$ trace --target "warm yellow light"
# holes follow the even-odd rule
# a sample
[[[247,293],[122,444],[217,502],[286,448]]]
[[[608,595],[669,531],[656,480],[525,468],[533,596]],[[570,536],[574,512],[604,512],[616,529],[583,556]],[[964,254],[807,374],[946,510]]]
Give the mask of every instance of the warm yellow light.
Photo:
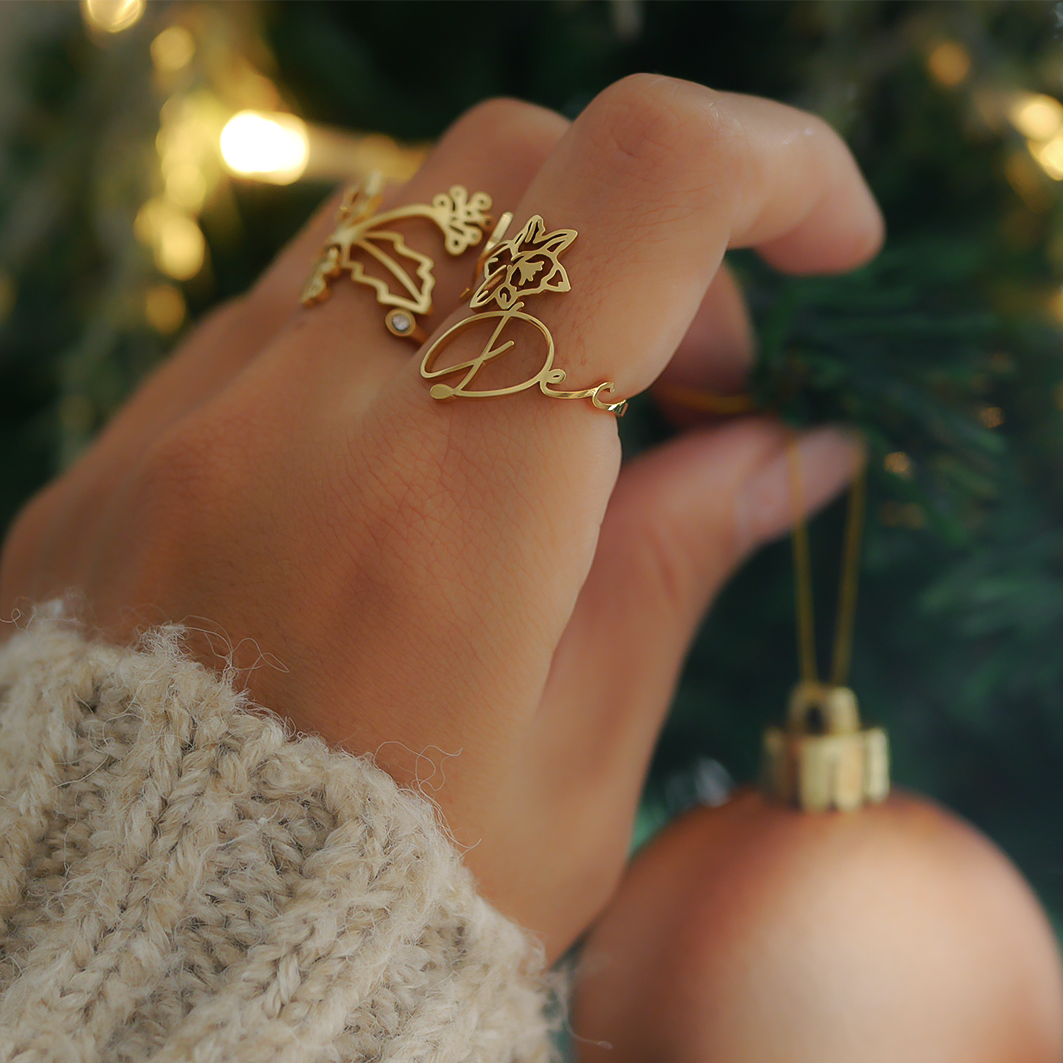
[[[207,189],[205,178],[199,168],[191,163],[182,163],[171,168],[166,174],[165,181],[166,197],[175,204],[192,212],[198,212],[204,201]]]
[[[205,257],[205,243],[203,235],[195,221],[181,214],[174,214],[161,219],[155,244],[155,261],[160,271],[176,280],[186,280],[196,275],[202,267]]]
[[[966,79],[970,71],[971,61],[969,54],[963,46],[953,41],[945,41],[934,48],[927,58],[927,65],[932,76],[941,84],[947,87],[955,87]]]
[[[1040,94],[1020,94],[1009,108],[1008,117],[1015,128],[1025,136],[1034,140],[1046,141],[1053,137],[1063,125],[1063,105],[1053,97]]]
[[[171,26],[157,35],[151,45],[151,55],[156,68],[165,72],[176,72],[186,67],[194,55],[196,46],[193,36],[186,28],[179,26]]]
[[[1049,312],[1058,322],[1063,323],[1063,287],[1048,299],[1047,308]]]
[[[1051,204],[1053,197],[1049,195],[1043,174],[1030,155],[1022,151],[1015,151],[1008,158],[1005,165],[1005,175],[1009,184],[1019,195],[1029,209],[1039,212],[1046,210]]]
[[[171,284],[159,284],[149,289],[145,296],[145,318],[156,332],[166,335],[176,332],[184,320],[187,310],[183,294],[179,288]]]
[[[1063,135],[1058,135],[1043,145],[1031,142],[1027,145],[1031,153],[1049,177],[1057,181],[1063,180]]]
[[[309,155],[309,139],[306,124],[294,116],[286,114],[243,111],[231,118],[222,131],[220,139],[221,154],[226,165],[233,173],[285,185],[299,178],[306,168]]]
[[[898,451],[886,455],[884,462],[885,469],[893,474],[903,478],[910,478],[912,470],[910,457],[906,453]]]
[[[150,200],[140,208],[135,218],[133,227],[135,236],[139,242],[146,246],[153,246],[157,238],[162,204],[157,200]]]
[[[135,25],[143,16],[147,0],[81,0],[81,9],[84,21],[92,28],[110,33],[118,33]]]

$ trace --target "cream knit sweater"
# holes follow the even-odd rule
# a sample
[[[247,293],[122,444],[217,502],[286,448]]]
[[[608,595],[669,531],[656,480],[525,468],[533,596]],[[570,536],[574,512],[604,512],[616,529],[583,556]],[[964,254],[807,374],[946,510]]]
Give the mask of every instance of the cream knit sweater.
[[[157,631],[136,651],[87,641],[73,626],[54,617],[37,620],[0,649],[0,1062],[5,1063],[408,1063],[540,1063],[550,1057],[540,949],[483,900],[428,804],[366,761],[331,750],[314,738],[291,738],[275,718],[249,709],[228,682],[182,656],[177,629]]]

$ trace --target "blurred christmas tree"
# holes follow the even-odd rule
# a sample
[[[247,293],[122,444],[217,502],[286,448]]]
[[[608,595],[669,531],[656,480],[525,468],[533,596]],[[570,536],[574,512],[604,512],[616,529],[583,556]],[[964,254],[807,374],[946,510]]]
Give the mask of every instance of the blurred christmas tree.
[[[224,123],[239,110],[290,111],[318,125],[374,130],[413,144],[435,138],[461,110],[489,94],[513,94],[575,115],[601,87],[630,71],[650,70],[792,102],[822,115],[848,138],[886,212],[892,236],[880,261],[850,277],[794,280],[774,276],[748,255],[736,258],[759,323],[761,352],[753,387],[760,400],[799,424],[841,418],[860,423],[872,441],[871,505],[853,679],[866,713],[892,729],[897,780],[935,795],[979,823],[1017,859],[1058,919],[1063,915],[1063,859],[1056,839],[1063,812],[1063,426],[1059,329],[1063,303],[1063,4],[829,2],[689,4],[628,2],[152,4],[90,0],[83,4],[0,4],[0,526],[34,487],[77,454],[142,373],[162,355],[190,317],[246,286],[324,194],[336,167],[381,160],[398,173],[418,155],[380,137],[344,146],[312,128],[313,165],[289,185],[231,178],[216,149]],[[754,558],[721,597],[692,653],[647,793],[647,819],[676,810],[696,788],[712,791],[724,767],[737,779],[754,773],[762,724],[779,716],[795,672],[792,587],[786,543]],[[841,529],[836,506],[812,527],[821,602],[831,602]],[[633,450],[664,433],[645,399],[624,423],[625,443]]]

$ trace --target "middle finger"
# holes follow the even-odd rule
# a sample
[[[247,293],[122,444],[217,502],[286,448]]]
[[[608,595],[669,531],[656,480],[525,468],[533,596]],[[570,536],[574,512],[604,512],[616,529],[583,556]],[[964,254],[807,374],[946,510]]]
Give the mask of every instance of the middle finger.
[[[845,269],[871,256],[882,237],[881,216],[845,145],[822,120],[771,101],[723,93],[672,79],[639,75],[612,86],[590,103],[540,170],[516,209],[513,232],[533,215],[541,215],[548,231],[573,228],[580,234],[562,256],[572,290],[528,295],[525,309],[547,324],[556,344],[556,365],[568,371],[563,388],[585,389],[610,379],[619,398],[647,388],[667,364],[686,333],[729,246],[765,248],[775,265],[801,271]],[[491,501],[453,514],[475,547],[456,560],[462,571],[448,575],[474,591],[482,571],[506,572],[509,576],[488,605],[479,647],[503,662],[519,642],[557,644],[593,558],[598,531],[618,469],[619,448],[614,420],[584,400],[549,400],[535,387],[503,398],[433,401],[416,359],[385,389],[379,409],[382,432],[396,440],[417,426],[405,464],[426,469],[433,454],[441,467],[432,484],[451,496]],[[479,323],[439,354],[442,367],[475,358],[491,328]],[[501,373],[508,358],[526,357],[536,338],[527,328],[513,335],[518,344],[487,367]],[[515,639],[514,617],[524,626]]]

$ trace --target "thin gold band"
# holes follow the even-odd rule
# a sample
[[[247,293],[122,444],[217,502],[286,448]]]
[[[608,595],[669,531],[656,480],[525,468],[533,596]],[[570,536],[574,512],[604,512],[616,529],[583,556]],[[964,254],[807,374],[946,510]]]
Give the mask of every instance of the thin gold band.
[[[483,274],[477,285],[463,293],[474,313],[447,329],[425,350],[421,364],[421,376],[428,381],[462,374],[457,383],[433,383],[429,395],[438,400],[503,397],[536,387],[547,397],[559,399],[589,399],[596,408],[621,416],[626,412],[627,400],[609,402],[602,398],[613,393],[616,384],[609,380],[583,390],[560,390],[554,386],[566,381],[566,371],[554,365],[555,343],[549,328],[537,317],[525,311],[526,299],[545,293],[567,293],[572,289],[568,274],[558,259],[577,237],[577,230],[563,229],[548,233],[542,218],[535,214],[512,239],[503,239],[513,217],[508,212],[501,217],[478,261],[476,275]],[[535,331],[544,345],[542,364],[536,373],[517,384],[496,388],[474,388],[475,380],[486,365],[515,346],[516,340],[502,338],[521,324]],[[457,336],[483,325],[492,325],[489,337],[476,356],[441,368],[436,365],[440,354]]]

